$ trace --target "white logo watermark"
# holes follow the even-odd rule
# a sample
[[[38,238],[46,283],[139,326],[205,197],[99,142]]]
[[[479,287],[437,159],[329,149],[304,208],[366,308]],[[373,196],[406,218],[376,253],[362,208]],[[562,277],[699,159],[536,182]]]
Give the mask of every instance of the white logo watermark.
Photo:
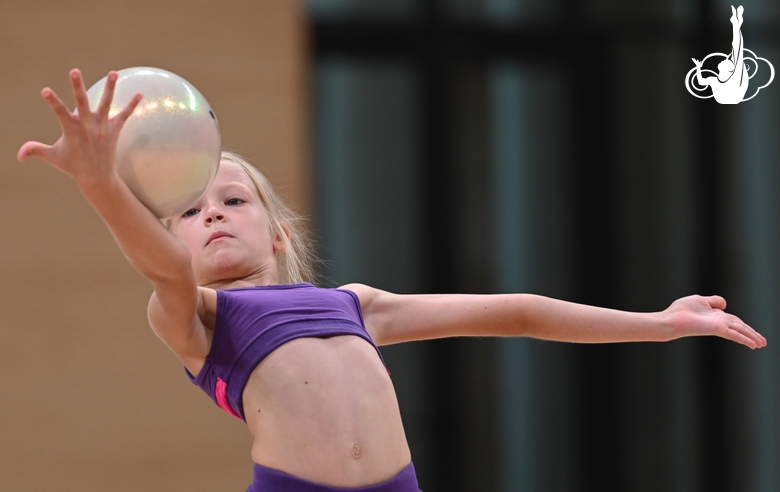
[[[713,53],[707,56],[701,61],[692,59],[696,66],[687,73],[685,80],[687,90],[696,97],[704,99],[712,97],[720,104],[737,104],[751,99],[756,96],[761,89],[769,85],[774,77],[774,68],[768,60],[757,56],[750,50],[745,48],[741,31],[744,10],[741,5],[735,10],[732,5],[732,16],[730,20],[733,28],[732,51],[728,56],[722,53]],[[749,81],[758,73],[759,61],[765,62],[770,71],[769,80],[763,85],[757,88],[749,97],[745,97],[748,90]],[[717,65],[718,73],[702,67],[709,58],[724,59]],[[708,95],[701,95],[696,93],[707,93],[710,88],[712,93]]]

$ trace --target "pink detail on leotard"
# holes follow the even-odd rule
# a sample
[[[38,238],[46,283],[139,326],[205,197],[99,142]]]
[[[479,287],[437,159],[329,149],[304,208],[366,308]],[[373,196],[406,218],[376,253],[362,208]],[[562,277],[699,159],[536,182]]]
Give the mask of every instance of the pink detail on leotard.
[[[216,382],[215,393],[217,404],[224,410],[231,415],[239,419],[241,419],[240,415],[231,408],[228,402],[226,393],[227,389],[227,384],[222,379],[218,377]]]

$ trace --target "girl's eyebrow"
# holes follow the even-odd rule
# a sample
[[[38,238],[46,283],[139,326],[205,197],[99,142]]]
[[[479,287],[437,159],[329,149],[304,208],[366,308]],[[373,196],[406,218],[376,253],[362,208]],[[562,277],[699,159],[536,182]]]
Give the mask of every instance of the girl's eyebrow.
[[[238,182],[231,182],[216,187],[215,190],[218,191],[229,191],[233,188],[238,188],[246,192],[251,192],[251,189],[246,185],[242,183]]]

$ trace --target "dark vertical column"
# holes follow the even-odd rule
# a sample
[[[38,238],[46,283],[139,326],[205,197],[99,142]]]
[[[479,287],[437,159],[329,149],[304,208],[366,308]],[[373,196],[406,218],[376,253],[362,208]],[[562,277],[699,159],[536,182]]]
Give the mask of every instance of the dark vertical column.
[[[431,292],[450,292],[455,282],[454,259],[451,207],[453,183],[452,147],[450,137],[452,133],[450,108],[451,90],[448,69],[448,51],[442,40],[443,30],[437,9],[437,0],[426,0],[422,34],[416,56],[422,82],[422,153],[425,165],[424,175],[426,234],[425,238],[427,290]]]
[[[614,121],[612,80],[613,76],[611,43],[617,41],[607,37],[588,24],[584,1],[572,0],[567,5],[569,42],[569,78],[572,105],[570,121],[573,144],[572,160],[574,183],[573,235],[575,239],[575,301],[594,305],[615,307],[616,265],[615,258],[617,253],[615,199],[616,176],[612,126]],[[579,415],[577,451],[579,462],[577,473],[583,490],[613,491],[623,489],[623,469],[620,450],[620,420],[618,400],[618,347],[612,345],[576,346],[574,363],[579,369],[577,377]]]
[[[465,187],[473,188],[478,183],[463,183],[469,173],[459,168],[457,152],[464,151],[464,145],[458,145],[458,138],[479,138],[471,133],[481,131],[472,125],[458,127],[459,104],[466,104],[458,97],[456,65],[469,55],[463,52],[446,24],[442,7],[437,0],[426,0],[419,46],[415,54],[422,82],[422,152],[424,164],[426,288],[428,292],[446,293],[480,288],[463,284],[469,269],[461,266],[464,245],[457,244],[464,239],[458,233],[460,228],[470,226],[462,219],[464,207],[483,208],[485,203],[475,203],[485,196],[457,193]],[[478,489],[496,490],[498,479],[498,466],[493,456],[495,445],[494,412],[494,369],[491,365],[493,346],[490,342],[465,339],[448,339],[429,342],[427,346],[431,386],[432,422],[436,443],[435,482],[423,486],[432,491],[467,492]],[[480,173],[489,164],[468,162],[463,165],[481,166]]]
[[[458,49],[458,58],[450,69],[450,84],[453,97],[451,107],[451,125],[452,171],[455,183],[451,192],[451,205],[449,209],[455,227],[451,232],[454,238],[455,288],[458,292],[485,293],[490,291],[491,262],[494,251],[487,244],[491,236],[490,221],[486,218],[491,217],[488,177],[491,166],[488,144],[489,119],[487,75],[485,64]],[[462,449],[468,454],[463,471],[466,475],[460,486],[463,491],[486,490],[500,492],[501,464],[498,415],[496,351],[496,339],[458,339],[458,363],[466,372],[464,380],[459,381],[460,393],[464,398],[457,407],[461,423],[460,437]]]
[[[722,272],[721,267],[724,257],[721,244],[722,226],[720,206],[723,188],[723,158],[720,153],[722,140],[719,130],[719,105],[712,100],[695,100],[691,101],[695,106],[696,131],[694,144],[696,151],[695,174],[698,187],[697,227],[696,234],[698,261],[696,268],[696,287],[700,294],[707,295],[723,292]],[[700,418],[701,483],[703,490],[715,492],[729,490],[729,466],[725,438],[726,410],[723,360],[724,354],[719,340],[705,339],[698,344],[699,351],[698,356],[700,399],[699,407],[703,409]],[[713,24],[716,2],[709,0],[698,0],[697,10],[699,21],[699,29],[694,41],[693,51],[698,59],[713,51],[724,42],[718,39]]]
[[[443,28],[437,0],[426,0],[425,5],[419,46],[415,54],[422,84],[421,93],[422,136],[421,141],[424,166],[423,178],[425,226],[425,258],[426,290],[431,293],[448,293],[454,290],[455,280],[453,218],[450,212],[454,182],[451,135],[452,116],[449,109],[451,101],[448,52],[442,41]],[[435,469],[428,475],[434,477],[434,482],[420,485],[431,492],[460,491],[465,481],[464,471],[468,453],[462,446],[463,423],[461,418],[460,403],[463,398],[461,387],[467,375],[457,358],[460,340],[446,339],[426,343],[430,383],[430,404],[433,408],[431,422],[437,451],[433,458]]]

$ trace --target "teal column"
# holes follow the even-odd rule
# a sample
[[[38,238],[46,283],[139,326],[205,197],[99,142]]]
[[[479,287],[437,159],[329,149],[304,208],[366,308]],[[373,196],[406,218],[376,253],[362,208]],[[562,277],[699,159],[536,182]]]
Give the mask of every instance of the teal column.
[[[532,289],[530,242],[532,237],[530,199],[531,178],[529,147],[531,138],[528,105],[530,90],[526,74],[521,69],[508,65],[495,67],[490,75],[489,81],[493,137],[492,143],[495,232],[495,281],[498,292],[526,292]],[[535,442],[533,374],[534,370],[532,342],[524,339],[505,339],[497,345],[498,354],[499,402],[501,421],[501,436],[503,463],[503,490],[522,492],[539,490],[536,471],[539,465],[536,461]]]
[[[507,63],[494,65],[488,72],[488,80],[491,138],[490,142],[492,203],[494,230],[494,290],[498,292],[529,292],[563,298],[567,296],[570,270],[567,210],[568,181],[565,169],[567,143],[564,128],[565,91],[557,73],[541,69],[529,69]],[[497,346],[497,357],[503,491],[514,492],[574,489],[570,479],[572,468],[571,420],[566,410],[571,408],[567,359],[564,345],[518,338],[500,340]]]
[[[752,477],[754,482],[748,490],[767,492],[780,490],[780,159],[780,96],[776,79],[770,86],[763,90],[753,99],[741,104],[738,130],[741,134],[737,146],[737,174],[740,178],[742,207],[744,211],[742,232],[745,238],[741,241],[746,283],[744,297],[749,310],[745,319],[768,339],[768,347],[750,355],[752,370],[747,382],[752,392],[752,436],[755,448]],[[759,56],[769,59],[775,66],[775,71],[780,67],[780,50],[757,46],[748,46]]]

